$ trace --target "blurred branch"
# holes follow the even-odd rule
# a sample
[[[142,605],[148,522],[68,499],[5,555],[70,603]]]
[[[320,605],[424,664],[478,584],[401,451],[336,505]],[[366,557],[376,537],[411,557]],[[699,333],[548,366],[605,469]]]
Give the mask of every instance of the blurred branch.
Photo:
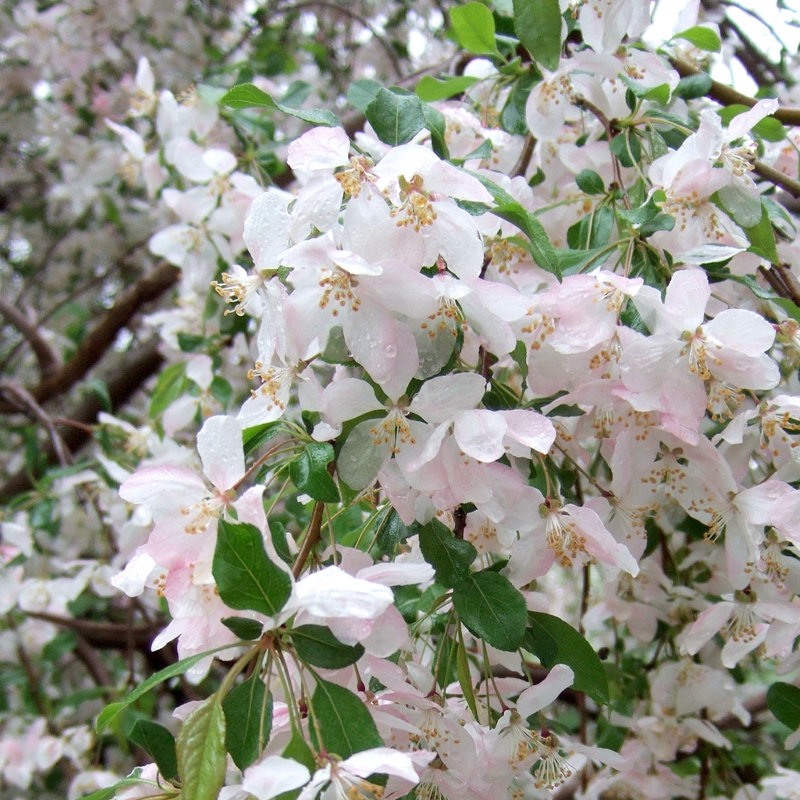
[[[26,390],[7,381],[0,381],[0,395],[5,396],[10,403],[33,420],[43,425],[48,432],[54,453],[63,467],[71,463],[71,456],[54,425],[53,421],[45,411],[38,405],[33,397]]]
[[[115,340],[119,332],[145,304],[156,299],[177,282],[181,271],[169,263],[162,263],[157,269],[141,278],[120,297],[85,338],[72,358],[55,373],[29,391],[36,402],[41,403],[63,394],[83,378],[92,367],[98,363]],[[14,412],[15,408],[0,404],[0,412]]]
[[[153,639],[163,627],[163,622],[144,625],[131,626],[125,623],[101,622],[94,622],[89,620],[63,617],[42,612],[26,612],[26,616],[42,620],[73,631],[83,639],[85,643],[95,648],[104,649],[116,648],[123,649],[132,642],[135,647],[141,649],[149,649]]]
[[[59,369],[61,365],[58,356],[41,334],[37,324],[33,322],[17,308],[0,296],[0,313],[6,318],[8,322],[16,328],[30,345],[36,357],[39,367],[41,379],[46,379]]]
[[[702,0],[702,6],[708,12],[713,12],[713,16],[718,19],[721,36],[733,40],[735,55],[758,86],[762,87],[786,80],[786,76],[780,65],[775,64],[757,47],[736,22],[726,15],[726,8],[735,8],[759,21],[772,35],[783,48],[783,43],[777,35],[776,31],[757,14],[738,3],[727,0]]]
[[[740,104],[750,108],[756,105],[758,100],[746,95],[727,85],[712,79],[711,88],[708,95],[724,105]],[[800,109],[794,108],[780,108],[772,115],[783,124],[793,126],[800,125]],[[699,74],[707,74],[678,58],[672,58],[671,63],[681,77],[689,77]]]
[[[123,355],[122,363],[117,365],[112,369],[113,375],[106,383],[113,411],[126,403],[141,387],[144,382],[159,370],[163,363],[163,358],[158,351],[159,339],[153,338],[137,350]],[[74,409],[69,412],[70,426],[61,434],[61,438],[67,448],[73,453],[79,450],[91,436],[91,430],[85,427],[96,421],[97,415],[103,409],[100,399],[94,395],[89,395]],[[0,502],[6,501],[16,494],[33,488],[32,477],[23,468],[0,486]],[[44,459],[51,462],[55,459],[55,452],[52,446],[43,448]],[[74,424],[83,422],[83,427]]]
[[[306,9],[314,8],[330,10],[348,17],[357,22],[372,34],[374,38],[378,41],[388,56],[394,72],[399,79],[404,73],[397,54],[383,35],[378,32],[368,20],[348,7],[324,0],[309,0],[301,2],[279,8],[279,13],[284,13]]]

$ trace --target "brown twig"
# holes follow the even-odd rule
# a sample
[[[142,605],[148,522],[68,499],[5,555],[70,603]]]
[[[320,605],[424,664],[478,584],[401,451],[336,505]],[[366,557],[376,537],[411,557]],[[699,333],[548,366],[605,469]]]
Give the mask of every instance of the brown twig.
[[[98,622],[77,618],[72,618],[41,612],[26,612],[26,616],[31,618],[40,619],[73,631],[81,637],[87,645],[101,649],[124,649],[128,643],[132,642],[137,649],[149,649],[153,639],[163,627],[163,623],[154,623],[146,625],[136,625],[132,626],[126,623]]]
[[[525,176],[531,161],[536,143],[536,139],[529,133],[525,139],[523,149],[518,160],[510,174],[511,177]]]
[[[95,650],[84,637],[78,635],[75,650],[75,655],[84,665],[94,681],[99,686],[105,687],[106,686],[110,687],[114,685],[112,677],[101,658]]]
[[[306,534],[292,570],[293,578],[298,579],[303,570],[305,563],[315,546],[321,539],[322,520],[325,503],[321,501],[316,501],[313,509],[310,523]]]
[[[751,108],[757,104],[758,100],[744,94],[725,84],[712,80],[708,95],[724,105],[740,104]],[[800,125],[800,109],[794,108],[780,108],[771,115],[784,124],[792,126]],[[672,58],[671,63],[681,77],[689,77],[699,74],[706,74],[679,58]]]
[[[757,159],[753,164],[754,171],[763,178],[780,187],[796,198],[800,197],[800,181],[785,175],[781,172],[773,167]]]
[[[113,370],[113,376],[107,380],[106,385],[113,410],[121,406],[138,391],[142,384],[158,370],[163,363],[163,358],[158,351],[159,341],[154,338],[133,352],[125,355],[124,362]],[[85,427],[72,426],[62,433],[61,438],[68,449],[73,453],[78,451],[91,436],[91,428],[87,427],[96,421],[97,415],[103,408],[98,397],[89,394],[80,405],[68,414],[73,422],[84,423]],[[6,501],[16,494],[32,488],[31,476],[23,468],[0,486],[0,502]],[[44,462],[51,462],[56,455],[52,445],[43,449]]]
[[[177,282],[181,271],[169,263],[162,263],[159,267],[139,280],[120,297],[85,338],[72,358],[55,373],[30,391],[35,400],[40,403],[63,394],[84,377],[90,369],[98,363],[112,344],[120,331],[146,303],[156,299]]]
[[[800,284],[792,271],[790,266],[786,264],[779,264],[766,268],[760,265],[759,273],[763,276],[770,286],[779,296],[791,300],[796,306],[800,307]]]
[[[51,418],[38,404],[31,394],[24,389],[9,382],[0,381],[0,395],[5,396],[11,405],[45,427],[50,438],[54,452],[62,466],[67,466],[72,462],[71,455],[59,434]]]
[[[31,320],[17,308],[0,296],[0,312],[22,335],[30,345],[36,357],[40,373],[40,379],[45,379],[58,370],[61,365],[57,354],[42,335],[36,323]]]

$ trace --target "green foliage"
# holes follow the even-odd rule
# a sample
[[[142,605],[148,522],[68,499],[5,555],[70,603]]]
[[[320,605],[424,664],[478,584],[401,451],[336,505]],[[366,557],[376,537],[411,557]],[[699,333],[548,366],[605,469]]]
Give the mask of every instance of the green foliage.
[[[519,648],[525,635],[526,621],[526,608],[524,596],[503,576],[496,572],[484,571],[472,574],[453,588],[453,603],[460,620],[471,633],[482,639],[495,648],[506,651],[513,651]]]
[[[454,534],[437,519],[433,519],[421,528],[419,536],[420,547],[423,555],[428,563],[435,569],[437,582],[446,587],[452,587],[469,577],[470,566],[477,556],[477,549],[469,542],[455,538]]]
[[[267,694],[265,685],[257,671],[247,680],[233,688],[224,699],[222,706],[226,721],[225,732],[225,747],[239,769],[244,770],[254,762],[263,751],[269,741],[272,722],[272,696]]]
[[[258,639],[261,635],[263,628],[262,623],[256,620],[240,617],[226,617],[220,621],[240,639],[246,641]]]
[[[767,704],[769,709],[777,719],[792,730],[800,728],[800,687],[784,682],[776,682],[769,687],[767,694]]]
[[[234,87],[219,100],[220,104],[236,110],[254,108],[267,108],[277,110],[315,125],[334,127],[342,125],[337,117],[331,112],[327,110],[302,110],[276,101],[268,94],[251,83],[246,83]]]
[[[600,705],[609,702],[609,692],[607,679],[602,663],[585,638],[570,625],[559,618],[548,614],[537,612],[528,612],[528,627],[524,634],[523,648],[537,656],[543,665],[548,669],[559,663],[569,666],[575,674],[574,688],[587,694]]]
[[[184,722],[177,740],[177,756],[178,770],[182,784],[182,796],[194,800],[216,800],[225,779],[227,756],[225,745],[226,730],[224,713],[216,695],[213,695],[196,708]]]
[[[561,52],[562,16],[558,0],[513,0],[515,30],[520,41],[539,64],[552,71],[558,68]]]
[[[415,95],[398,88],[388,89],[380,88],[365,110],[365,115],[380,140],[387,144],[394,146],[409,142],[416,134],[426,126],[426,122],[421,100]]]
[[[334,448],[328,443],[313,442],[308,444],[300,454],[291,462],[289,472],[291,478],[298,490],[307,494],[315,500],[328,503],[338,502],[340,498],[339,492],[334,481],[328,471],[327,466],[334,458]]]
[[[464,5],[453,7],[450,11],[450,19],[460,45],[469,52],[478,55],[493,55],[497,53],[495,41],[495,25],[493,15],[486,6],[478,2],[471,2]]]
[[[151,757],[156,764],[162,776],[168,780],[172,780],[178,776],[177,756],[175,739],[165,727],[150,720],[140,718],[134,725],[128,735],[130,740],[144,749]]]
[[[291,595],[291,580],[287,572],[272,563],[266,553],[261,533],[255,526],[245,523],[233,523],[221,520],[219,524],[217,542],[213,560],[212,572],[222,600],[229,607],[238,610],[252,610],[271,616],[279,612]]]
[[[364,648],[360,644],[348,645],[339,641],[327,627],[318,625],[304,625],[291,630],[291,640],[299,659],[305,663],[315,667],[330,669],[341,669],[358,661],[364,653]]]
[[[695,26],[674,35],[673,39],[683,39],[689,42],[699,49],[710,52],[720,52],[721,48],[721,41],[719,36],[716,31],[708,27],[702,26]]]
[[[442,81],[426,74],[420,80],[415,89],[416,94],[423,102],[433,102],[446,99],[462,93],[478,82],[478,78],[470,76],[460,76]]]
[[[343,759],[363,750],[384,746],[382,738],[379,733],[370,713],[360,698],[347,689],[317,677],[311,705],[320,729],[322,744],[329,754],[334,754]],[[312,737],[315,730],[312,726]]]

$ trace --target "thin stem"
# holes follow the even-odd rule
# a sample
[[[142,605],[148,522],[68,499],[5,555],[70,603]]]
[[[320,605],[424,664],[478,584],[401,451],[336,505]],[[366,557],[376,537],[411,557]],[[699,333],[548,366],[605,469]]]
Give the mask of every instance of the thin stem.
[[[314,507],[308,529],[299,552],[292,571],[294,578],[298,579],[303,570],[306,561],[314,548],[321,539],[321,527],[325,503],[321,501],[316,501]]]
[[[231,488],[235,492],[258,468],[270,458],[284,450],[289,451],[295,448],[296,442],[293,440],[289,442],[284,441],[271,448],[264,454],[258,458],[244,474]]]

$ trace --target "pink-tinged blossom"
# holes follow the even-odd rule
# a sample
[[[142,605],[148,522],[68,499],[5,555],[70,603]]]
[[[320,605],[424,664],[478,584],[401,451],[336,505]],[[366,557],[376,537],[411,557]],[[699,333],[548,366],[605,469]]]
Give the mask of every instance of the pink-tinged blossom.
[[[341,326],[345,343],[351,354],[385,390],[392,393],[395,387],[403,389],[418,367],[418,359],[414,339],[407,325],[391,316],[390,309],[404,300],[410,315],[418,309],[425,315],[435,308],[433,297],[419,294],[419,284],[426,282],[417,273],[422,263],[420,248],[403,247],[386,205],[380,198],[351,202],[340,237],[331,231],[325,236],[302,242],[284,253],[282,263],[292,268],[290,279],[295,289],[283,307],[288,344],[300,358],[308,359],[325,350],[332,328]],[[351,208],[361,221],[372,225],[369,237],[358,231],[358,223],[348,216]],[[408,260],[404,266],[398,262],[400,252]],[[391,276],[389,280],[382,279],[385,271]],[[410,368],[409,379],[404,377]]]
[[[435,753],[422,751],[407,753],[384,747],[380,747],[359,752],[342,761],[332,759],[320,769],[316,771],[308,784],[300,793],[298,800],[312,800],[320,795],[323,800],[339,800],[343,798],[381,796],[382,788],[368,781],[369,776],[375,774],[385,774],[403,780],[405,792],[420,781],[417,770],[421,769],[435,757]],[[258,800],[270,800],[267,796]]]
[[[303,184],[292,211],[292,236],[298,241],[306,237],[312,228],[324,232],[330,230],[335,224],[340,212],[343,195],[343,185],[333,173],[335,169],[349,163],[350,139],[342,128],[319,126],[311,129],[289,145],[287,162]]]
[[[754,593],[738,591],[731,595],[725,595],[721,601],[714,604],[700,614],[681,644],[681,652],[690,655],[695,655],[716,633],[725,632],[727,640],[722,650],[721,659],[725,667],[732,668],[764,641],[769,628],[769,622],[773,619],[795,624],[800,623],[800,607],[788,604],[758,601]]]
[[[219,416],[208,419],[198,435],[197,444],[205,475],[212,487],[193,470],[178,466],[157,466],[140,469],[120,486],[120,496],[127,501],[148,506],[153,518],[154,526],[144,550],[163,569],[184,568],[190,563],[205,576],[210,575],[210,566],[216,539],[216,523],[223,511],[233,503],[235,495],[231,490],[244,474],[245,469],[241,438],[241,426],[234,418]],[[205,565],[201,571],[198,564]]]
[[[657,410],[662,411],[662,426],[691,444],[697,443],[699,426],[707,401],[703,383],[714,379],[737,388],[766,389],[774,387],[780,379],[778,366],[766,353],[774,341],[775,331],[767,321],[753,312],[741,309],[726,309],[704,323],[706,304],[710,295],[706,273],[701,270],[683,270],[675,273],[667,289],[663,304],[657,290],[644,286],[633,300],[643,319],[653,335],[647,337],[630,333],[620,361],[621,376],[627,392],[621,393],[638,411]]]
[[[621,43],[626,34],[633,38],[640,36],[650,22],[650,0],[589,0],[580,9],[579,22],[584,41],[597,52],[614,52]]]
[[[340,477],[353,488],[363,488],[370,484],[393,456],[401,460],[407,469],[415,469],[406,463],[419,449],[425,429],[423,424],[406,418],[411,413],[434,425],[451,419],[459,409],[473,407],[479,403],[485,392],[485,380],[475,373],[459,373],[435,378],[426,382],[411,402],[402,402],[399,394],[404,391],[412,375],[407,376],[402,388],[395,389],[394,399],[385,417],[364,421],[355,426],[348,436],[338,459]],[[346,420],[371,411],[386,411],[386,407],[377,401],[373,391],[365,382],[354,379],[344,379],[330,385],[323,394],[323,414],[336,431],[341,430],[341,426]]]
[[[522,586],[546,574],[556,562],[567,569],[595,560],[605,566],[620,569],[634,576],[638,574],[639,566],[626,546],[617,542],[605,527],[597,514],[589,508],[571,504],[561,505],[553,501],[544,503],[540,511],[540,520],[532,532],[522,537],[512,550],[512,554],[505,571],[511,582],[518,586]]]
[[[305,766],[296,761],[275,755],[270,755],[245,769],[242,785],[242,789],[259,800],[268,800],[286,792],[302,787],[310,780],[311,774]]]
[[[414,143],[395,148],[371,170],[378,179],[378,187],[386,192],[393,205],[392,216],[398,229],[404,249],[421,239],[424,244],[424,263],[430,265],[442,257],[450,270],[460,278],[478,278],[484,258],[481,236],[472,217],[455,203],[453,198],[488,203],[492,203],[492,197],[478,179],[441,160],[429,149]]]

